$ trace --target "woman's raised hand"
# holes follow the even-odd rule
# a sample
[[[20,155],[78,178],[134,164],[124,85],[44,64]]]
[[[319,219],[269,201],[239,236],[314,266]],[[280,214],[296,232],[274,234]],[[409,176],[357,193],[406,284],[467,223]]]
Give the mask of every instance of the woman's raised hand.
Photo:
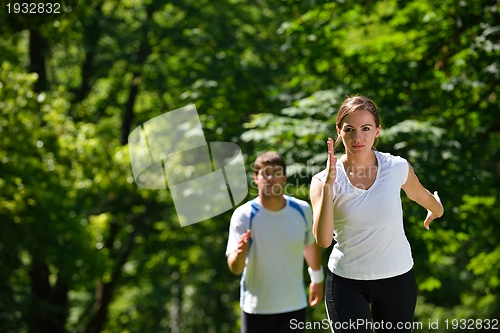
[[[328,148],[328,155],[326,168],[327,172],[325,183],[329,184],[333,184],[336,178],[337,168],[336,170],[337,158],[335,157],[334,150],[334,142],[332,138],[328,138],[327,144]]]

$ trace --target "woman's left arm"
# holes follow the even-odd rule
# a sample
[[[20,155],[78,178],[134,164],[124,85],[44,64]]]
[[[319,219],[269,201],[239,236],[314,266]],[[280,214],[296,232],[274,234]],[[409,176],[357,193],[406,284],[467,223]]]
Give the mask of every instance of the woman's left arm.
[[[410,199],[418,204],[428,210],[427,216],[424,222],[424,227],[429,230],[429,225],[431,221],[442,216],[444,212],[444,209],[442,205],[439,197],[437,191],[432,194],[421,184],[412,167],[408,162],[409,168],[408,173],[408,177],[406,183],[402,187],[402,188]]]

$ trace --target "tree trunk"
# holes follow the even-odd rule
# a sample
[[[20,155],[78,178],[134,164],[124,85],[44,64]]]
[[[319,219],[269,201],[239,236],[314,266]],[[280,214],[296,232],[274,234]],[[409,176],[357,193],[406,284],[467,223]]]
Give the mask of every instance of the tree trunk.
[[[28,316],[29,333],[50,333],[48,330],[48,326],[49,320],[47,310],[51,289],[49,282],[49,267],[43,262],[37,262],[38,260],[34,255],[33,260],[33,264],[29,273],[31,286],[32,299]]]
[[[125,146],[128,142],[128,136],[131,130],[134,114],[133,110],[136,98],[139,91],[140,75],[139,73],[134,73],[128,98],[125,107],[123,118],[121,133],[121,144]]]
[[[68,288],[63,276],[59,274],[57,284],[53,288],[49,281],[50,270],[44,258],[33,253],[32,265],[29,273],[32,298],[28,315],[28,331],[34,333],[62,333],[66,332],[65,328],[68,312]],[[30,60],[29,71],[38,74],[38,79],[33,88],[36,94],[48,89],[46,62],[48,47],[47,41],[35,28],[30,30],[29,39],[29,52]]]
[[[29,46],[29,50],[30,60],[29,71],[34,72],[38,74],[38,79],[34,86],[34,91],[38,93],[46,90],[48,86],[47,81],[46,65],[45,63],[48,46],[47,40],[35,29],[30,29]]]
[[[131,253],[134,242],[137,228],[130,235],[130,236],[125,249],[112,274],[111,280],[107,282],[100,280],[96,289],[95,300],[92,310],[92,316],[88,325],[84,333],[97,333],[101,332],[107,320],[109,304],[110,304],[112,300],[113,292],[115,289],[121,276],[122,267],[126,262]]]

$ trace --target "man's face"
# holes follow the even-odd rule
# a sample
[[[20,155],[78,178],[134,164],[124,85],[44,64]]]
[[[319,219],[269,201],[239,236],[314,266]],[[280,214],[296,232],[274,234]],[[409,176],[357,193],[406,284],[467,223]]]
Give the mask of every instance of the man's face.
[[[286,176],[282,167],[277,165],[266,165],[260,169],[257,174],[254,174],[254,180],[258,187],[259,193],[265,196],[274,197],[283,195],[283,186],[286,182]]]

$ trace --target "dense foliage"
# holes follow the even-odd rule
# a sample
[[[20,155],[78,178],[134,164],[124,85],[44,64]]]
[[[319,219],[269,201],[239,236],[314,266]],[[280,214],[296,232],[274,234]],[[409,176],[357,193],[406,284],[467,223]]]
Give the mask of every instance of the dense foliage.
[[[127,145],[129,132],[149,119],[191,103],[196,105],[207,141],[237,142],[245,155],[249,176],[251,161],[263,150],[273,149],[283,153],[289,164],[289,192],[307,200],[310,177],[325,165],[327,136],[335,136],[334,115],[345,95],[364,94],[374,99],[380,108],[383,130],[379,150],[403,156],[411,162],[422,183],[430,190],[438,190],[445,206],[445,216],[433,222],[429,232],[422,227],[425,211],[405,198],[405,228],[412,247],[419,291],[415,321],[423,322],[423,331],[445,332],[445,319],[500,319],[500,157],[500,2],[491,0],[433,1],[307,1],[279,0],[156,1],[82,0],[68,13],[32,29],[13,32],[4,7],[0,12],[0,323],[2,332],[183,332],[237,332],[239,316],[239,278],[229,273],[224,256],[230,212],[181,229],[169,191],[139,189],[133,181]],[[308,311],[308,321],[326,319],[324,304]],[[428,322],[440,320],[439,330],[430,330]],[[249,197],[256,195],[252,186]]]

